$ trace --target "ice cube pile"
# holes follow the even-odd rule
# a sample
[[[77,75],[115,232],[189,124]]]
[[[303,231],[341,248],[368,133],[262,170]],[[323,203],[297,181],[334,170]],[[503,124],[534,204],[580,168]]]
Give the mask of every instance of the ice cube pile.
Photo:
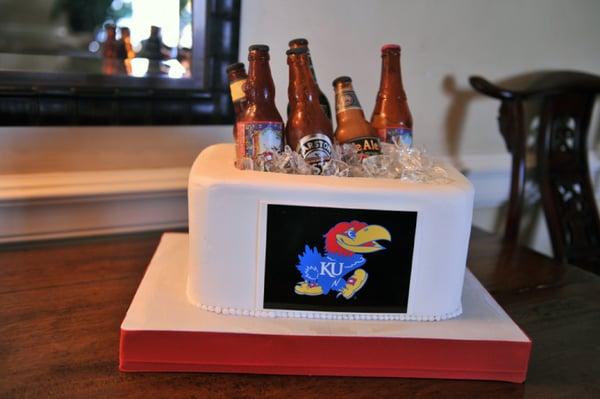
[[[269,172],[290,174],[336,176],[341,177],[361,177],[399,179],[404,181],[441,184],[451,182],[447,171],[442,164],[430,156],[421,148],[408,146],[400,142],[391,143],[381,143],[381,155],[365,156],[357,152],[353,144],[334,145],[331,158],[321,166],[313,165],[306,162],[303,157],[286,145],[283,152],[261,155],[255,160],[246,157],[242,161],[242,169]]]

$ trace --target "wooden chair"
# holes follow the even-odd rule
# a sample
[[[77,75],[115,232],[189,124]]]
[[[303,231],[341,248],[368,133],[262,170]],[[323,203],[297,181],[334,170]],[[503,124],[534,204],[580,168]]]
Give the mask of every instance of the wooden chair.
[[[597,95],[600,91],[600,76],[576,72],[549,72],[539,74],[524,87],[510,90],[493,84],[481,77],[470,76],[470,83],[477,92],[500,100],[499,117],[499,129],[512,156],[512,175],[506,228],[504,236],[505,240],[517,241],[524,201],[526,174],[526,154],[528,149],[535,155],[536,163],[532,175],[538,186],[555,258],[582,267],[600,274],[600,220],[590,177],[587,150],[587,140],[593,106]],[[537,122],[530,129],[525,114],[529,102],[537,106],[538,118],[532,118]]]

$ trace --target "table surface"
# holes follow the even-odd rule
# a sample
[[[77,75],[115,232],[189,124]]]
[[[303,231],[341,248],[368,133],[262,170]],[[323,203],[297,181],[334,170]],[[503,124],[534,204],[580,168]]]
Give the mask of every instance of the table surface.
[[[510,315],[532,339],[533,347],[527,382],[523,384],[498,382],[387,378],[350,378],[197,373],[122,373],[118,371],[119,327],[146,267],[159,241],[160,233],[40,243],[0,248],[0,397],[143,397],[280,398],[284,397],[315,398],[487,397],[600,398],[600,277],[574,267],[563,265],[523,247],[504,244],[498,237],[473,229],[468,262],[468,266]]]

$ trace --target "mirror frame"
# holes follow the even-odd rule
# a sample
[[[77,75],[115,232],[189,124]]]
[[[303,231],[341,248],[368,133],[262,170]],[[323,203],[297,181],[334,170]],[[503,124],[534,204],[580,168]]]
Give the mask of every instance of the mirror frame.
[[[192,79],[173,79],[157,77],[142,77],[110,76],[98,74],[68,73],[63,74],[36,72],[0,71],[0,126],[10,126],[103,125],[196,125],[232,123],[234,119],[225,66],[238,61],[241,0],[193,0],[192,11],[194,46],[192,53]]]

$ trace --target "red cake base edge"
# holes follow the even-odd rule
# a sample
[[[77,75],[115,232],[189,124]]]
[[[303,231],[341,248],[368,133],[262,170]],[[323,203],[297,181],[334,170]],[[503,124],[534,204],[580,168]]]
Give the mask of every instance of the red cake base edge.
[[[132,331],[121,329],[120,344],[120,370],[127,372],[208,372],[340,376],[393,377],[490,380],[521,383],[525,381],[532,342],[510,341],[473,340],[331,336],[308,336],[176,331]]]

